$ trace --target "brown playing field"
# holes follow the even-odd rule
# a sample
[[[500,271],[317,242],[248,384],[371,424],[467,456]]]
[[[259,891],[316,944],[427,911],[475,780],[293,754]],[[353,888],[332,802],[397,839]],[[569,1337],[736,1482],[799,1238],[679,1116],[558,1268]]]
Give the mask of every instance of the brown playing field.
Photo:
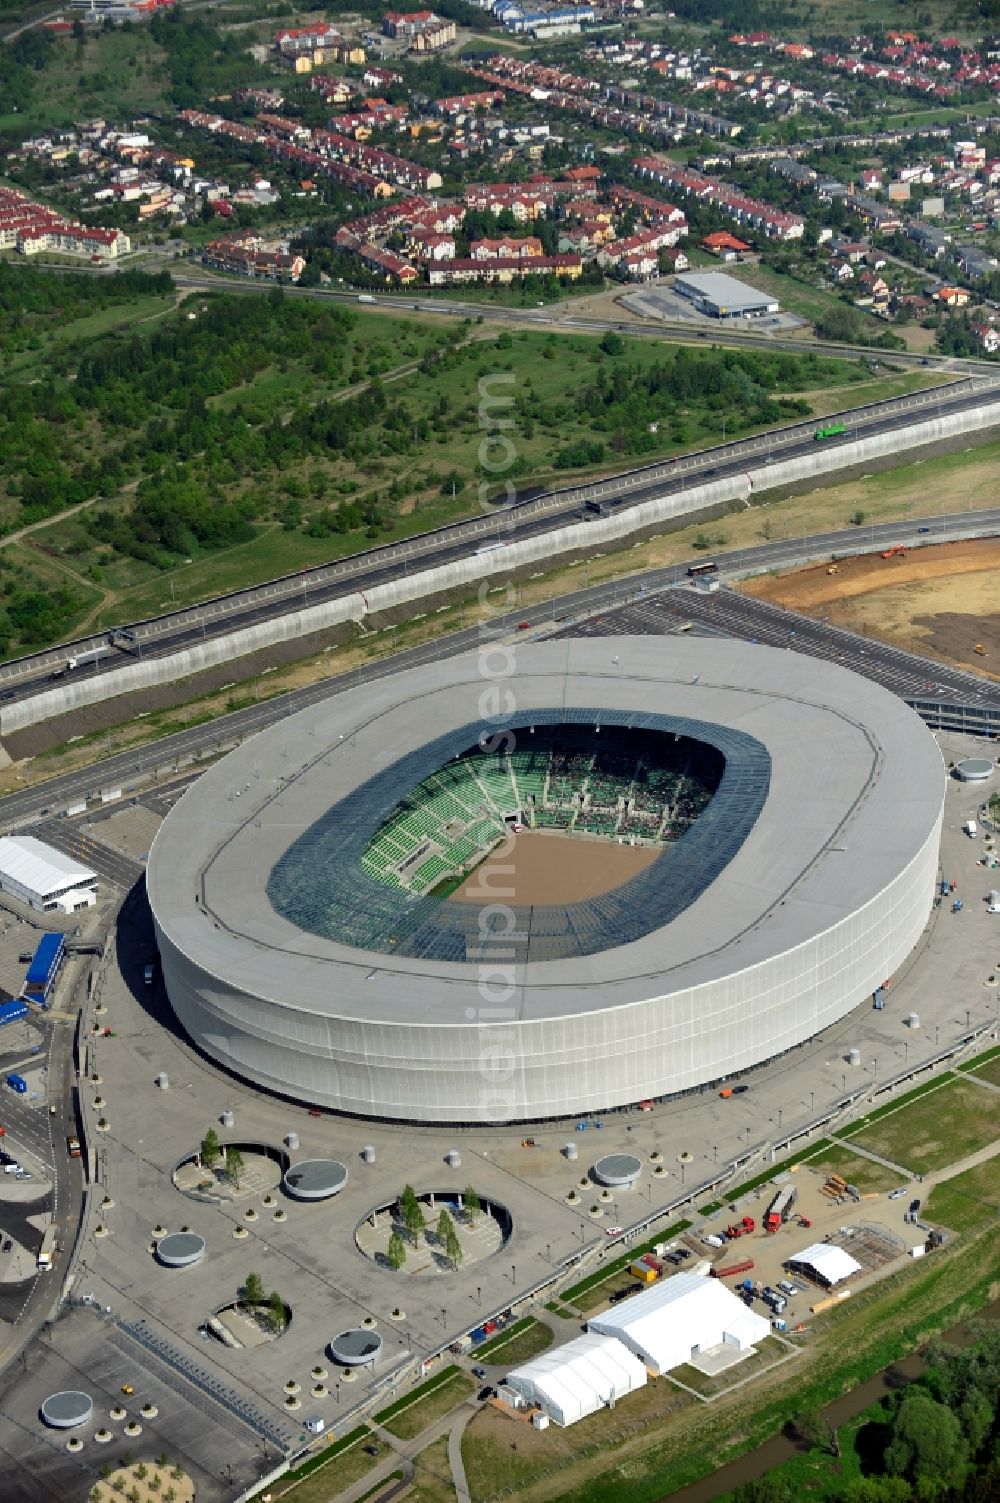
[[[522,831],[501,844],[452,895],[452,900],[471,902],[509,902],[522,906],[573,903],[619,887],[662,855],[662,849],[619,845],[611,841],[543,831]]]

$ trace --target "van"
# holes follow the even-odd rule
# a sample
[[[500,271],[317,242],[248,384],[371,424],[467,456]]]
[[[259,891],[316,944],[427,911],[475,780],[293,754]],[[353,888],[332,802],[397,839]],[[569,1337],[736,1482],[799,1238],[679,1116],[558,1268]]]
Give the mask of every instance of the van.
[[[976,839],[978,834],[978,828],[975,820],[970,819],[965,821],[962,828],[970,839]]]
[[[987,912],[994,914],[1000,913],[1000,890],[991,890],[988,895],[987,900]]]

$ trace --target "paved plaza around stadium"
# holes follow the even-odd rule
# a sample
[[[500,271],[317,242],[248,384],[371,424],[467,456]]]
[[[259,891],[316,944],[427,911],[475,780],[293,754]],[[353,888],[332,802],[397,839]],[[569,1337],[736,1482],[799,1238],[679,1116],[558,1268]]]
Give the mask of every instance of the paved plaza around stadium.
[[[948,781],[940,869],[966,899],[962,913],[935,907],[924,935],[894,981],[885,1012],[875,1012],[868,1000],[819,1036],[745,1076],[747,1094],[723,1100],[714,1089],[668,1101],[651,1111],[608,1114],[581,1134],[573,1121],[481,1128],[421,1127],[309,1113],[305,1105],[279,1100],[229,1076],[194,1051],[175,1023],[161,985],[143,986],[143,967],[152,941],[148,912],[139,892],[125,905],[99,1023],[114,1028],[114,1038],[90,1037],[88,1072],[99,1073],[108,1132],[94,1134],[93,1088],[83,1096],[101,1184],[91,1203],[82,1261],[73,1292],[90,1293],[126,1318],[142,1317],[200,1366],[215,1371],[296,1435],[295,1417],[284,1412],[285,1383],[302,1384],[303,1415],[316,1411],[336,1427],[375,1389],[382,1396],[417,1379],[420,1362],[493,1312],[520,1305],[534,1290],[582,1257],[583,1266],[566,1274],[570,1282],[593,1267],[612,1227],[646,1223],[662,1209],[661,1225],[691,1209],[670,1211],[696,1188],[695,1206],[710,1198],[709,1184],[732,1163],[744,1165],[734,1183],[765,1168],[771,1146],[799,1137],[850,1092],[860,1114],[874,1087],[896,1077],[910,1085],[913,1071],[971,1031],[986,1045],[995,1029],[999,993],[986,983],[1000,959],[1000,931],[980,900],[991,882],[976,860],[983,848],[961,832],[982,791]],[[511,1218],[510,1236],[500,1250],[452,1273],[423,1278],[382,1267],[360,1250],[354,1233],[373,1210],[394,1200],[405,1184],[451,1196],[473,1183],[481,1198],[504,1205]],[[174,1188],[170,1174],[228,1109],[234,1113],[233,1127],[218,1127],[223,1142],[270,1145],[278,1152],[290,1131],[299,1134],[292,1160],[330,1156],[349,1167],[348,1185],[331,1200],[306,1205],[281,1195],[269,1206],[258,1185],[218,1206],[200,1203]],[[197,1326],[233,1299],[251,1270],[288,1302],[293,1316],[285,1335],[251,1351],[234,1352],[198,1337]],[[312,1366],[330,1364],[325,1344],[368,1316],[385,1342],[376,1369],[346,1381],[331,1373],[329,1398],[308,1398]],[[599,1156],[615,1152],[635,1152],[645,1165],[636,1190],[617,1192],[595,1220],[588,1213],[599,1187],[582,1189],[575,1208],[565,1198]],[[162,1268],[148,1248],[156,1224],[174,1232],[187,1225],[207,1241],[205,1258],[191,1269]],[[978,743],[941,736],[942,750],[950,760],[982,751]],[[658,1179],[651,1174],[656,1150],[668,1172]],[[858,1068],[846,1062],[852,1047],[861,1050]],[[578,1160],[569,1163],[562,1151],[572,1141]],[[462,1156],[455,1168],[445,1162],[450,1148]],[[910,1013],[919,1014],[919,1028],[905,1024]],[[99,1208],[105,1192],[115,1207]],[[111,1235],[95,1237],[98,1221]]]

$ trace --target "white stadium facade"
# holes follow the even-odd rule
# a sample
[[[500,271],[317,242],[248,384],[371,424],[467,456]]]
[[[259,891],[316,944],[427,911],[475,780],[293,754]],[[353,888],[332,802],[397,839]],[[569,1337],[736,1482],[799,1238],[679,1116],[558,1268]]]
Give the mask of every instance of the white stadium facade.
[[[685,637],[590,638],[499,646],[369,681],[323,700],[249,741],[194,782],[165,820],[149,856],[148,889],[168,997],[192,1041],[219,1065],[283,1096],[361,1116],[427,1123],[548,1120],[658,1099],[731,1077],[804,1042],[863,1004],[900,966],[921,936],[933,902],[945,787],[943,762],[933,737],[902,700],[834,664],[740,641]],[[381,833],[415,786],[430,787],[489,735],[523,747],[592,735],[594,745],[661,747],[702,749],[707,800],[684,832],[618,888],[581,900],[520,906],[502,891],[485,907],[407,888],[399,870],[372,876]],[[496,808],[510,830],[523,814]]]

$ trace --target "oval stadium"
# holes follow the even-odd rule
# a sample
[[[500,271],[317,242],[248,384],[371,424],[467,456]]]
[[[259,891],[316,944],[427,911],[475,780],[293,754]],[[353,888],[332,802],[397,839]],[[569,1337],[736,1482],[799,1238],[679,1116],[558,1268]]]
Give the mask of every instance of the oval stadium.
[[[933,737],[903,701],[835,664],[733,640],[680,637],[604,637],[492,646],[345,689],[253,738],[195,781],[166,818],[151,850],[147,882],[168,998],[193,1043],[224,1068],[286,1097],[362,1116],[440,1124],[557,1119],[654,1100],[719,1081],[790,1050],[870,1001],[916,945],[933,904],[945,786],[943,762]]]

